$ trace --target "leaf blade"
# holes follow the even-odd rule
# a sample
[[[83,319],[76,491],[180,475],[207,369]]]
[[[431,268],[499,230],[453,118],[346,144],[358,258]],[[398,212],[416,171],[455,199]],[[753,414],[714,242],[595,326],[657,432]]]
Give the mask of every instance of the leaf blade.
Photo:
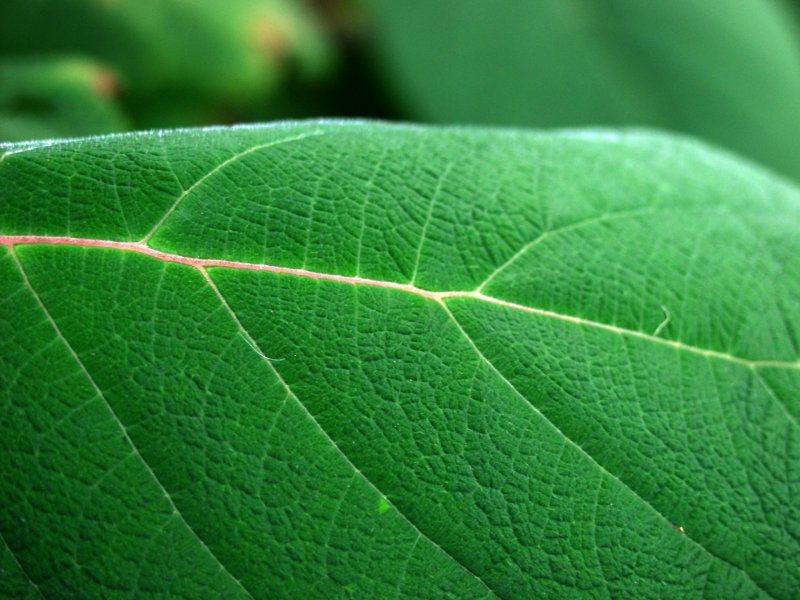
[[[788,596],[798,573],[792,562],[798,437],[791,383],[799,369],[791,335],[796,322],[793,245],[798,191],[738,161],[688,142],[647,134],[538,134],[316,122],[258,128],[96,138],[38,149],[8,145],[0,169],[3,186],[2,243],[13,248],[44,304],[191,528],[253,596],[408,595],[472,597],[592,591],[613,596],[637,588],[681,595]],[[702,267],[706,290],[680,278],[696,260],[681,244],[661,244],[656,258],[675,298],[667,324],[659,302],[652,322],[629,316],[661,294],[641,284],[647,265],[631,258],[653,238],[685,231],[703,241],[706,223],[679,215],[709,214],[721,205],[727,249],[746,248]],[[4,248],[4,322],[20,321],[41,340],[47,325]],[[41,553],[54,561],[72,531],[54,525],[55,549],[23,548],[24,535],[8,512],[1,529],[25,566]],[[120,190],[120,205],[108,203],[118,163],[106,160],[112,153],[143,164],[140,186]],[[15,381],[33,352],[11,334],[1,354],[4,375]],[[577,279],[581,259],[597,247],[622,272]],[[3,426],[55,444],[30,426],[31,414],[3,410]],[[31,191],[45,189],[49,222],[38,232],[29,212]],[[169,579],[144,552],[137,577],[154,586]],[[68,165],[93,176],[67,194],[56,193]],[[732,301],[730,314],[706,320],[713,294]],[[1,472],[11,482],[39,469],[32,457],[22,468]],[[753,254],[769,268],[730,277]],[[5,505],[31,509],[29,499],[12,485]],[[30,375],[16,383],[10,398],[49,397],[25,392]],[[134,241],[161,223],[149,247]],[[616,311],[596,299],[595,290],[616,301]],[[25,443],[18,434],[7,441],[12,454]],[[695,324],[679,336],[671,328],[681,321]],[[61,393],[81,374],[72,365]],[[726,329],[736,334],[740,345],[727,347]],[[137,205],[144,192],[156,192],[141,209]],[[319,131],[287,144],[266,144]],[[99,403],[89,387],[82,402]],[[473,291],[495,272],[484,293]],[[545,263],[528,262],[524,247]],[[624,290],[638,290],[642,298],[630,300]],[[71,238],[24,238],[38,233]],[[46,523],[34,510],[26,518]]]

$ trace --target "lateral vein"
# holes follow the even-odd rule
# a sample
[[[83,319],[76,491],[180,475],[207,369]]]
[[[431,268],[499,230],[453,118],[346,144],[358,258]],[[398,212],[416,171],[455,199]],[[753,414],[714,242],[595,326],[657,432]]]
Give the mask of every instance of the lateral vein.
[[[0,539],[10,554],[12,558],[22,574],[23,574],[32,587],[34,588],[40,597],[44,599],[46,597],[37,584],[36,584],[22,565],[14,552],[6,541],[4,536],[0,532]]]
[[[229,165],[252,153],[262,149],[321,135],[323,131],[315,131],[307,133],[301,134],[252,146],[230,157],[216,166],[194,182],[192,185],[181,192],[173,203],[146,235],[138,242],[145,246],[153,236],[186,198],[196,189],[211,177]]]
[[[322,426],[316,418],[294,392],[277,369],[273,363],[273,359],[269,359],[256,341],[242,323],[239,318],[206,270],[203,268],[199,268],[204,278],[234,322],[238,329],[249,345],[269,367],[273,374],[307,417],[354,472],[371,488],[390,504],[401,518],[420,536],[426,539],[465,572],[477,580],[495,597],[499,597],[486,583],[482,578],[457,559],[449,552],[423,532],[359,469]]]
[[[16,253],[11,249],[11,255],[23,279],[25,285],[34,297],[37,303],[59,339],[63,344],[90,384],[96,394],[102,401],[104,405],[121,431],[126,442],[137,457],[168,502],[173,514],[179,518],[203,549],[214,561],[237,585],[248,598],[255,600],[251,593],[245,588],[241,581],[230,572],[186,520],[175,504],[171,496],[142,455],[128,433],[126,428],[74,349],[66,338],[30,281]]]
[[[439,302],[441,306],[460,333],[477,355],[507,387],[527,405],[566,441],[588,459],[603,473],[627,490],[653,512],[667,523],[671,522],[662,514],[646,499],[616,475],[608,470],[580,445],[568,436],[535,405],[486,357],[449,308],[444,302]],[[713,558],[722,562],[743,573],[750,582],[769,597],[773,597],[757,583],[744,568],[737,566],[726,559],[714,553],[692,537],[686,535],[687,539]]]
[[[586,219],[567,225],[545,231],[529,242],[524,245],[505,262],[488,275],[475,291],[480,292],[491,283],[494,279],[508,268],[534,247],[545,241],[547,238],[568,232],[573,230],[588,227],[600,223],[633,217],[645,214],[652,214],[656,209],[649,207],[642,209],[637,209],[604,214],[599,216]]]

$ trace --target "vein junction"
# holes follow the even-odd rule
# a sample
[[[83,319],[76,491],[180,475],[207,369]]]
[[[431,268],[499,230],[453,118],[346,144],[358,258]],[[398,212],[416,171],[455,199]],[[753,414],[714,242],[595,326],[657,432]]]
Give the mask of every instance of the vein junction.
[[[482,287],[472,291],[432,291],[423,289],[410,284],[312,271],[304,269],[220,259],[187,257],[154,249],[141,242],[127,242],[110,240],[79,238],[62,236],[12,235],[0,235],[0,244],[10,247],[26,244],[55,245],[108,248],[140,253],[162,261],[192,266],[201,270],[214,267],[269,272],[321,280],[327,280],[356,285],[366,285],[394,289],[410,293],[442,303],[449,298],[470,298],[495,305],[608,331],[645,340],[684,351],[738,364],[751,368],[767,367],[800,370],[800,361],[753,360],[740,357],[727,353],[698,347],[635,330],[512,302],[484,294],[480,291]]]

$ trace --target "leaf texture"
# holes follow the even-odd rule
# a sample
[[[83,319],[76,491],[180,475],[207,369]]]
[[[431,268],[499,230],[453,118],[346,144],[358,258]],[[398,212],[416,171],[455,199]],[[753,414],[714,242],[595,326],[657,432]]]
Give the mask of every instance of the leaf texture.
[[[792,597],[800,585],[800,351],[800,191],[738,159],[686,140],[646,132],[572,131],[542,133],[309,121],[256,127],[139,134],[2,146],[0,177],[0,377],[2,381],[0,515],[2,587],[35,596],[331,597]]]

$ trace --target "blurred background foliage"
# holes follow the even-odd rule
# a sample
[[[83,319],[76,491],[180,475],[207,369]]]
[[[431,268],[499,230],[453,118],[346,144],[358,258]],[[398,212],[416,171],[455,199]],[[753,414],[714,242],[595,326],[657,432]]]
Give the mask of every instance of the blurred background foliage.
[[[800,0],[0,0],[0,141],[85,135],[136,129],[234,123],[323,116],[383,118],[426,122],[536,127],[647,126],[687,133],[727,147],[800,181]]]

